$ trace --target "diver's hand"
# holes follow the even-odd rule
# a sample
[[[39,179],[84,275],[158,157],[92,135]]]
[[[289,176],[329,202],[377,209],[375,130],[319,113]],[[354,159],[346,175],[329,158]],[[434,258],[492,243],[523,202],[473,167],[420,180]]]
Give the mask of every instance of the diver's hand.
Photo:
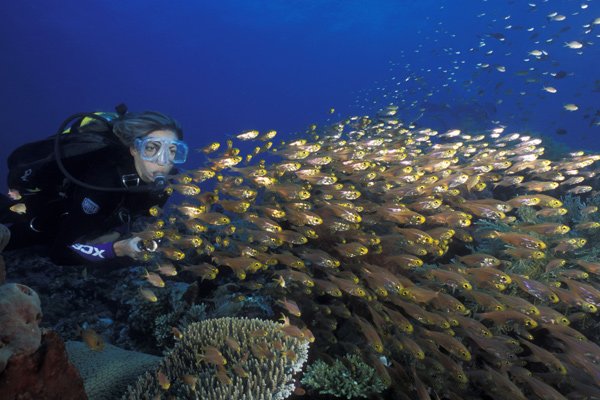
[[[115,242],[113,246],[115,255],[120,257],[121,256],[127,256],[136,259],[142,256],[142,251],[139,243],[142,239],[139,237],[133,237],[128,239],[122,240]]]

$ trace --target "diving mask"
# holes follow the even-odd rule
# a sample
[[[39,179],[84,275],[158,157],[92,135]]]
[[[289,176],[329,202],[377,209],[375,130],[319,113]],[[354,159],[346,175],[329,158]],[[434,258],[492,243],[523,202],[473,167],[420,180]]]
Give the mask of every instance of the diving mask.
[[[167,139],[152,137],[145,137],[135,139],[135,146],[142,159],[146,161],[154,162],[160,165],[175,164],[180,164],[185,162],[187,158],[188,146],[183,141],[177,140]]]

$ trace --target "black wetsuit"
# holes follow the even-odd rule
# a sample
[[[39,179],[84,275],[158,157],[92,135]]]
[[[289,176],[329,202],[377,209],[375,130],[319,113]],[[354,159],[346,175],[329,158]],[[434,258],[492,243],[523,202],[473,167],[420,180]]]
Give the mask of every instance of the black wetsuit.
[[[7,225],[11,231],[11,239],[6,250],[20,248],[36,244],[49,244],[51,258],[55,263],[63,265],[81,264],[99,261],[114,257],[114,253],[105,258],[106,252],[101,252],[90,246],[99,257],[94,258],[90,249],[89,256],[81,252],[82,245],[103,235],[112,232],[127,234],[130,228],[130,221],[139,216],[148,215],[149,208],[155,205],[163,207],[168,197],[165,192],[105,192],[88,189],[65,181],[65,185],[56,190],[43,190],[29,194],[22,193],[22,199],[15,201],[5,197],[0,200],[3,204],[0,222]],[[125,148],[118,151],[112,149],[110,153],[104,152],[93,154],[75,163],[67,163],[68,171],[77,178],[89,184],[104,187],[147,186],[137,175],[133,158]],[[27,208],[26,214],[20,215],[7,209],[17,203],[24,203]],[[103,243],[109,246],[112,253],[112,243]],[[61,174],[59,181],[64,181]]]

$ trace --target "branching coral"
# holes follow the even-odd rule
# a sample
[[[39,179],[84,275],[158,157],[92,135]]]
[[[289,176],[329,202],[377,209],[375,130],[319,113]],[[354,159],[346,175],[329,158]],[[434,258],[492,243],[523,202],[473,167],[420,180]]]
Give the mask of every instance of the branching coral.
[[[342,398],[366,398],[374,394],[381,393],[387,386],[379,378],[375,370],[367,364],[356,354],[344,355],[344,360],[336,359],[331,365],[321,360],[317,360],[313,364],[309,365],[302,379],[303,384],[320,394],[328,394]]]
[[[284,399],[292,393],[294,386],[292,379],[293,375],[299,372],[307,359],[308,351],[308,341],[287,335],[281,330],[284,326],[275,322],[256,319],[234,318],[218,318],[190,324],[171,353],[163,359],[156,371],[145,373],[122,399],[134,400],[150,398],[161,394],[174,395],[181,399]]]

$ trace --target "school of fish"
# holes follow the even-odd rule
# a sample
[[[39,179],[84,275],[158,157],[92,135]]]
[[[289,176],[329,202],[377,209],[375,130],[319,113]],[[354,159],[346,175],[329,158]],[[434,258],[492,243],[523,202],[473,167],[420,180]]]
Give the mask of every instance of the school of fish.
[[[598,63],[598,47],[600,16],[597,1],[587,0],[570,2],[551,0],[529,1],[513,1],[482,0],[457,11],[454,3],[439,2],[437,9],[427,10],[428,28],[417,31],[421,40],[402,42],[395,55],[389,57],[387,74],[380,75],[374,84],[359,90],[354,100],[355,113],[370,113],[375,107],[382,108],[391,103],[398,104],[403,119],[430,123],[446,118],[456,121],[459,113],[464,124],[466,119],[485,120],[500,120],[504,123],[545,129],[544,135],[570,135],[592,140],[600,125],[600,109],[594,100],[600,90],[600,78],[592,66],[587,74],[581,71]]]
[[[149,301],[157,301],[156,291],[181,272],[202,280],[236,284],[241,298],[262,293],[278,300],[273,306],[284,314],[283,333],[312,340],[311,357],[329,359],[335,355],[357,352],[374,368],[396,398],[500,399],[509,398],[594,398],[600,393],[600,348],[597,343],[600,261],[581,256],[600,232],[598,207],[585,202],[595,195],[598,155],[574,152],[557,161],[545,159],[542,140],[499,128],[474,134],[453,130],[441,133],[406,125],[395,117],[396,107],[390,106],[373,117],[355,116],[321,130],[314,125],[292,140],[273,143],[276,132],[242,132],[224,145],[211,144],[200,150],[208,160],[206,166],[173,175],[169,189],[182,194],[186,201],[150,211],[156,217],[140,236],[161,241],[157,252],[146,254],[158,267],[145,273],[149,286],[139,292]],[[563,204],[565,196],[584,200],[575,220]],[[244,157],[236,144],[255,145]],[[221,359],[222,370],[231,367]]]

